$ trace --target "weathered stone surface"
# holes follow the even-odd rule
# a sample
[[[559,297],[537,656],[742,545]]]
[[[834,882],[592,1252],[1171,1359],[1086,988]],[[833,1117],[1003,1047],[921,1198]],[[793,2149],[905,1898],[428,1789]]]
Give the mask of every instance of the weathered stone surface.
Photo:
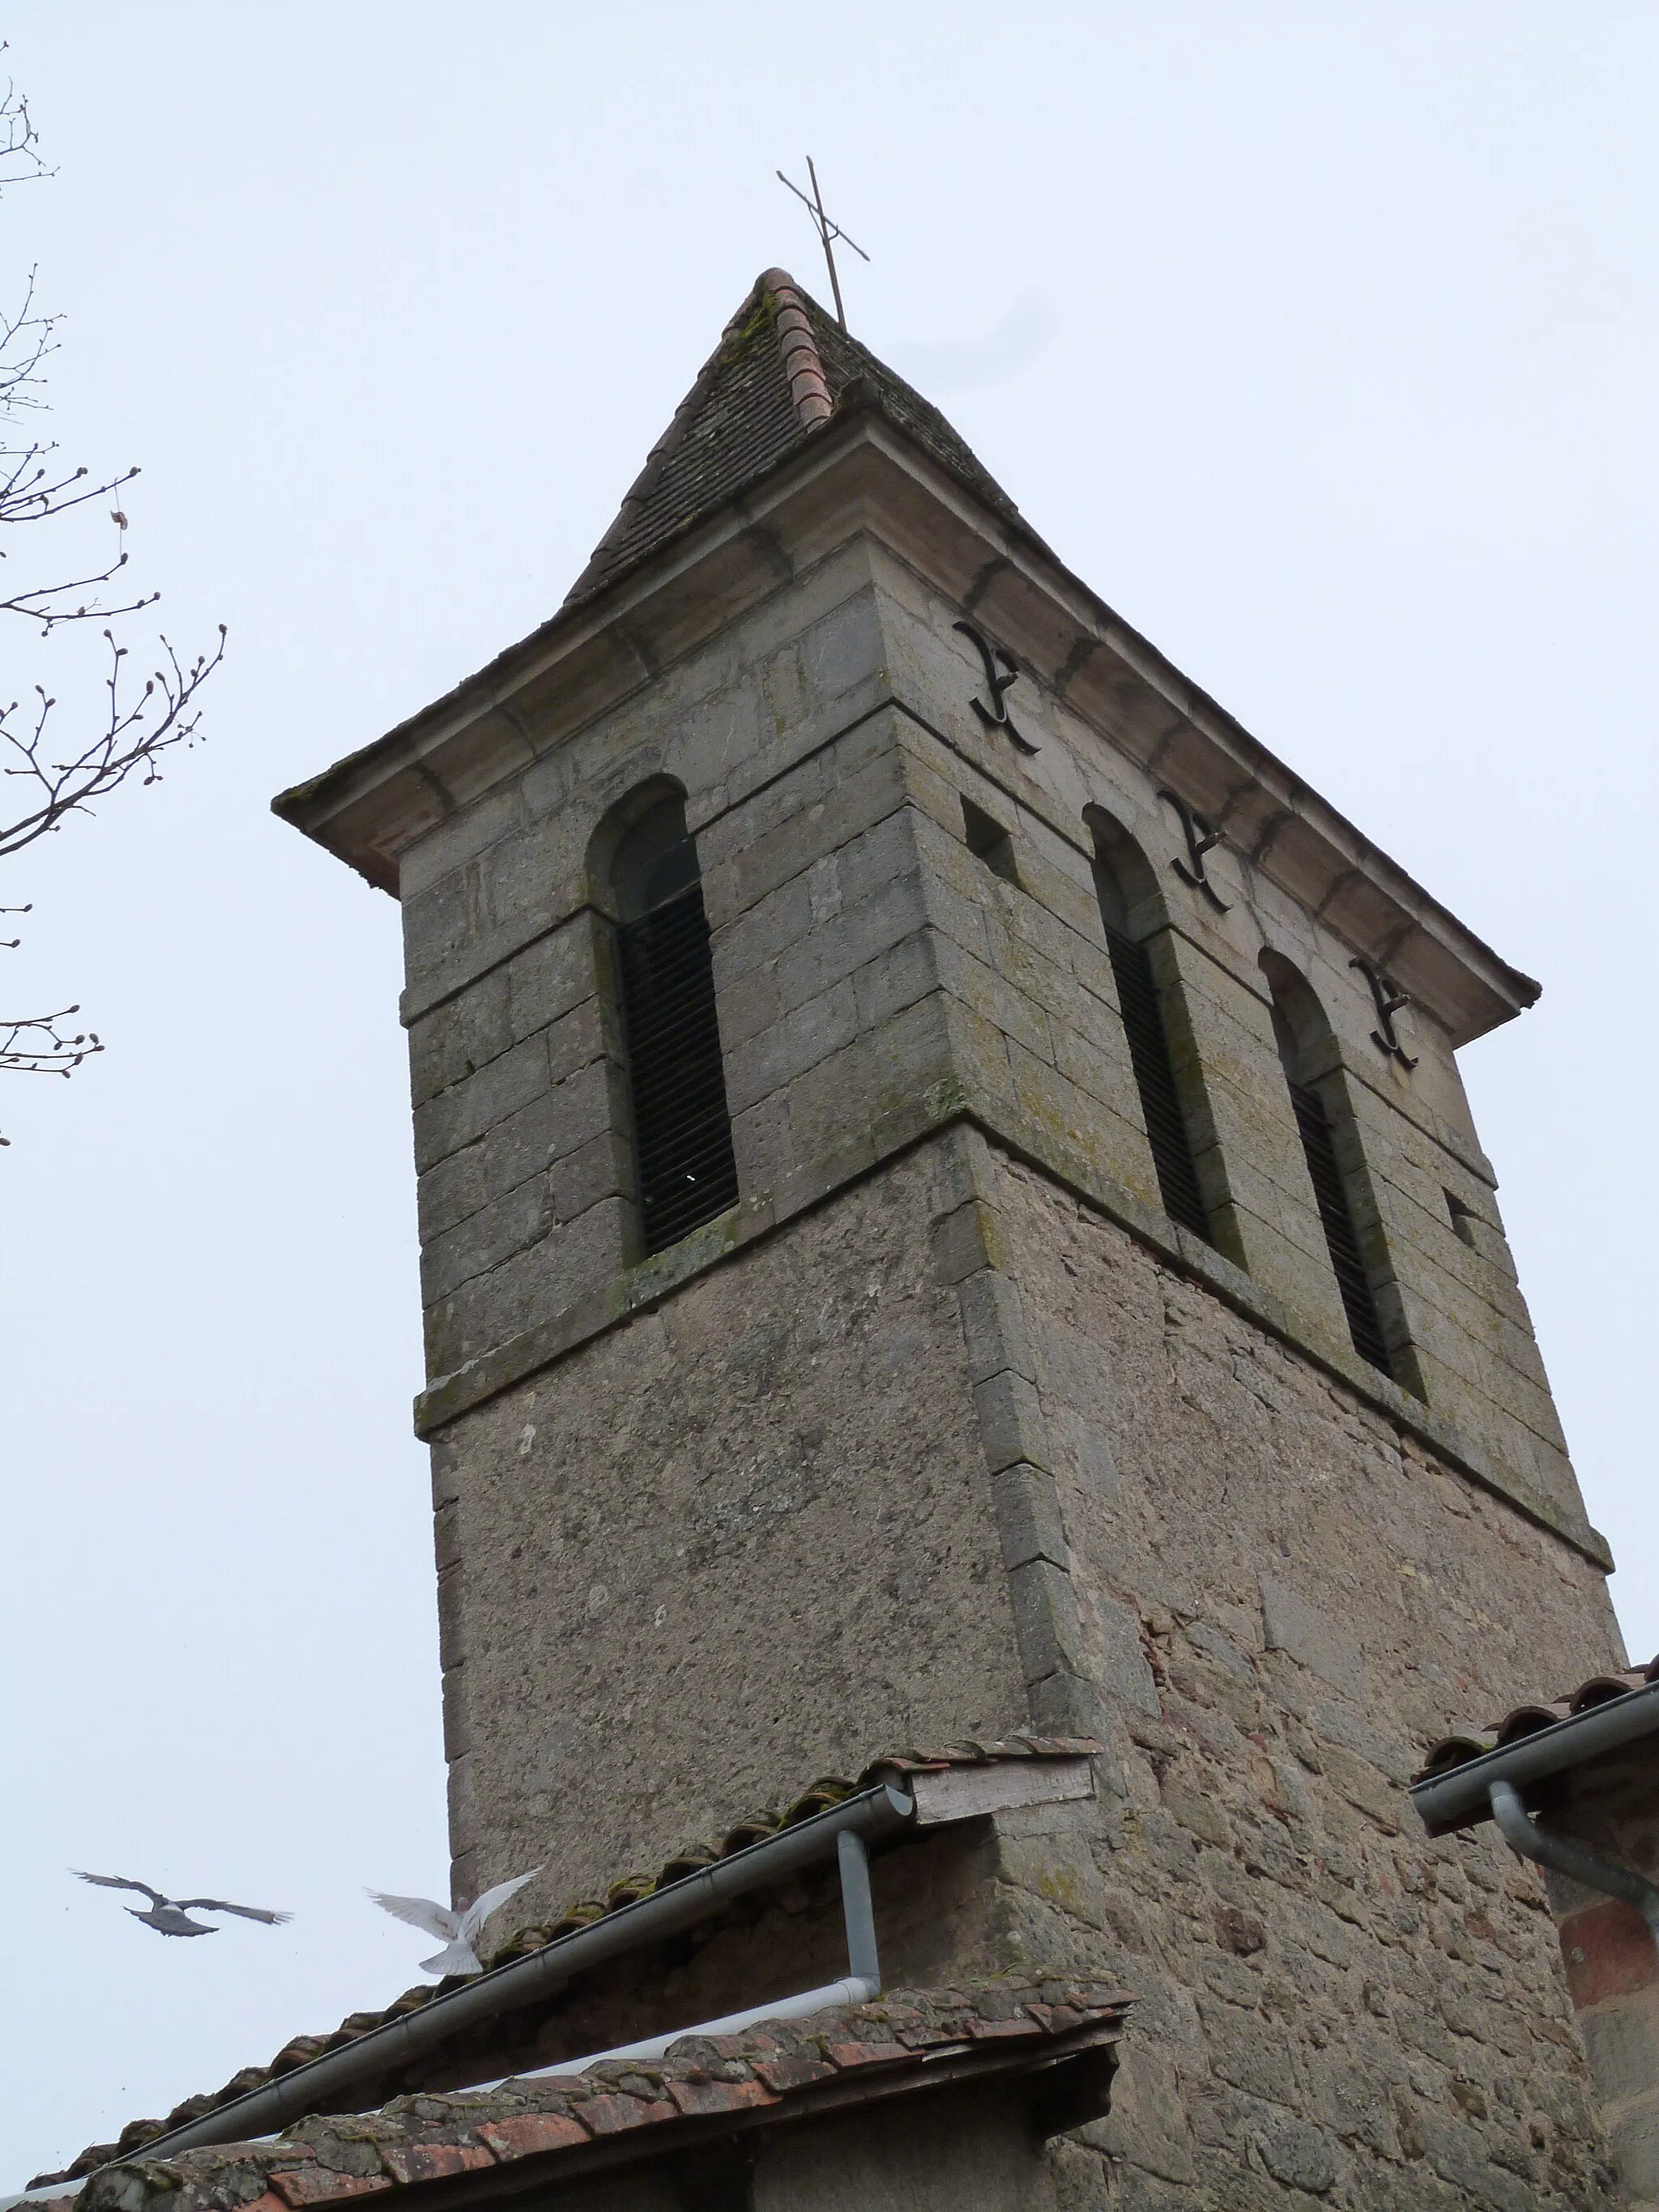
[[[880,1741],[988,1733],[1092,1707],[1117,1747],[1076,1828],[1000,1850],[1000,1923],[975,1907],[942,1916],[937,1875],[907,1897],[906,1854],[879,1862],[881,1913],[896,1960],[987,1966],[1054,1948],[1143,1994],[1135,2033],[1161,2081],[1070,2169],[1073,2202],[1155,2207],[1171,2186],[1218,2212],[1292,2191],[1352,2203],[1601,2205],[1600,2155],[1537,1888],[1484,1836],[1425,1844],[1408,1832],[1401,1783],[1455,1694],[1512,1697],[1542,1649],[1604,1664],[1611,1632],[1593,1569],[1498,1503],[1443,1474],[1377,1414],[1032,1170],[951,1136],[854,1188],[553,1370],[463,1418],[445,1440],[468,1576],[453,1612],[468,1734],[463,1844],[482,1881],[532,1849],[561,1868],[561,1892],[597,1883],[799,1777],[851,1763]],[[1050,1464],[988,1464],[1012,1399],[975,1401],[975,1372],[1023,1346],[1021,1421],[1041,1423]],[[974,1224],[958,1268],[938,1266],[935,1208]],[[745,1978],[734,1953],[730,1981],[688,2002],[737,2002]],[[1396,1571],[1377,1573],[1377,1533],[1400,1528]],[[1473,1650],[1463,1627],[1478,1603],[1492,1624]],[[585,1777],[579,1808],[562,1787],[574,1758]]]
[[[978,666],[942,586],[853,534],[727,622],[694,624],[626,701],[576,713],[549,695],[544,754],[410,860],[410,1000],[433,1375],[471,1375],[430,1401],[444,1437],[445,1662],[458,1883],[547,1861],[560,1885],[520,1908],[546,1911],[782,1791],[887,1746],[1039,1727],[1106,1741],[1088,1803],[878,1861],[884,1944],[917,1976],[1058,1954],[1143,1992],[1119,2112],[1043,2166],[1067,2205],[1226,2212],[1321,2202],[1427,2212],[1603,2205],[1608,2185],[1537,1889],[1483,1837],[1424,1844],[1401,1796],[1419,1748],[1474,1701],[1616,1656],[1604,1592],[1444,1029],[1426,1006],[1404,1014],[1415,1071],[1377,1054],[1370,993],[1352,964],[1380,895],[1370,861],[1316,891],[1304,817],[1252,785],[1187,795],[1227,818],[1222,913],[1175,872],[1186,848],[1162,787],[1188,773],[1179,714],[1144,688],[1023,683],[1024,756],[972,713]],[[684,783],[703,876],[741,1197],[732,1214],[643,1265],[631,1212],[623,1042],[589,845],[609,808],[661,775]],[[1140,842],[1150,883],[1133,888],[1214,1246],[1166,1218],[1095,890],[1085,808],[1103,808]],[[1321,1069],[1394,1370],[1387,1378],[1355,1355],[1275,1042],[1264,948],[1306,975],[1331,1024]],[[842,1971],[835,1913],[807,1902],[720,1937],[677,1984],[696,2014],[747,2002],[756,1972]],[[1012,878],[969,849],[964,800],[1009,830]],[[986,571],[982,621],[1021,604]]]
[[[951,1086],[1018,1145],[1157,1212],[1158,1200],[1091,883],[1081,808],[1095,799],[1130,823],[1160,869],[1180,852],[1176,823],[1137,769],[1073,713],[1037,695],[1027,705],[1043,744],[1008,792],[982,783],[983,735],[928,687],[961,681],[954,611],[869,549],[853,546],[703,646],[627,709],[524,769],[522,804],[499,789],[433,829],[430,856],[409,861],[411,977],[449,979],[411,1028],[422,1164],[446,1162],[529,1102],[538,1079],[522,1049],[547,1038],[550,1085],[600,1058],[619,1068],[620,1042],[603,1036],[605,955],[584,854],[604,811],[646,774],[681,774],[698,831],[745,1190],[756,1198],[823,1177],[825,1162],[926,1122],[929,1097]],[[1317,1353],[1347,1358],[1346,1334],[1278,1065],[1256,950],[1265,940],[1307,969],[1334,1023],[1334,1079],[1353,1111],[1338,1135],[1355,1156],[1361,1224],[1405,1381],[1523,1493],[1577,1513],[1561,1444],[1449,1054],[1431,1021],[1413,1030],[1419,1066],[1409,1082],[1375,1053],[1369,995],[1339,943],[1233,852],[1212,856],[1233,887],[1224,918],[1164,879],[1169,920],[1152,937],[1183,1101],[1218,1243]],[[446,1170],[426,1202],[430,1236],[441,1237],[513,1187],[490,1163]],[[1003,881],[965,846],[962,802],[969,793],[1012,829],[1019,881]],[[586,1262],[561,1281],[558,1230],[535,1276],[557,1313],[592,1279]],[[1480,1222],[1480,1252],[1455,1234],[1445,1194],[1455,1183]],[[820,692],[832,672],[868,662],[856,684]],[[933,1005],[945,1016],[893,1029],[894,1018]],[[920,720],[879,704],[896,690],[922,711]],[[577,1063],[558,1040],[585,1024]]]
[[[1328,2140],[1320,2131],[1303,2123],[1288,2122],[1267,2130],[1256,2141],[1263,2165],[1274,2179],[1290,2188],[1322,2195],[1334,2186],[1338,2174],[1337,2160]]]
[[[927,1170],[920,1160],[850,1191],[744,1261],[688,1284],[671,1305],[586,1346],[558,1370],[556,1384],[519,1389],[478,1410],[451,1441],[460,1547],[468,1562],[465,1650],[479,1825],[494,1859],[532,1850],[558,1869],[556,1900],[648,1856],[769,1797],[788,1778],[858,1765],[884,1744],[1012,1732],[1026,1716],[1013,1626],[952,1291],[934,1281],[928,1254]],[[534,1755],[550,1715],[569,1716],[584,1780],[579,1804]],[[902,1464],[903,1492],[886,1496],[887,1470]]]

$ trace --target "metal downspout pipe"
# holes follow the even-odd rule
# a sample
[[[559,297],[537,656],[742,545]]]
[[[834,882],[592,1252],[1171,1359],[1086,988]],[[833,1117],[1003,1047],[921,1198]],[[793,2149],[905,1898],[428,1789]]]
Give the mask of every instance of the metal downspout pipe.
[[[836,1838],[848,1960],[848,1974],[843,1980],[756,2006],[743,2012],[679,2027],[654,2037],[506,2077],[501,2080],[535,2080],[582,2072],[606,2060],[657,2058],[684,2037],[732,2034],[763,2021],[801,2019],[834,2006],[866,2002],[879,1994],[881,1983],[866,1844],[857,1828],[842,1828]],[[477,2094],[501,2085],[496,2081],[466,2089],[466,2094]]]
[[[1493,1818],[1512,1847],[1522,1856],[1634,1907],[1643,1916],[1656,1942],[1659,1946],[1659,1887],[1632,1870],[1601,1857],[1581,1844],[1542,1830],[1526,1811],[1515,1783],[1500,1778],[1489,1783],[1488,1796]]]
[[[881,1978],[874,1921],[867,1849],[862,1835],[849,1827],[840,1832],[836,1842],[850,1978],[867,1984],[870,1996],[880,1993]]]

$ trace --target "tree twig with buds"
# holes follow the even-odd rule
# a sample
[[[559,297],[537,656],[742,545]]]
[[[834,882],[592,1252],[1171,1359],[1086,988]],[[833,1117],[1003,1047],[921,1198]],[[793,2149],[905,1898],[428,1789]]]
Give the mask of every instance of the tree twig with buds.
[[[32,269],[15,308],[0,310],[0,615],[33,623],[42,639],[91,622],[100,624],[109,655],[100,703],[64,702],[42,683],[0,709],[0,859],[9,858],[110,794],[136,773],[145,786],[161,781],[162,755],[199,741],[199,691],[224,659],[226,629],[221,623],[216,647],[185,659],[162,633],[137,664],[154,663],[141,688],[127,666],[133,655],[117,626],[156,602],[159,592],[133,593],[117,581],[127,567],[127,519],[120,493],[139,473],[135,466],[109,475],[54,464],[55,446],[37,437],[7,443],[8,434],[43,407],[44,363],[57,349],[58,317],[40,310]],[[33,1017],[0,1017],[0,1071],[69,1075],[103,1046],[94,1031],[71,1033],[65,1026],[79,1006]],[[19,582],[11,568],[19,529],[45,530],[50,548],[52,525],[83,517],[105,502],[116,538],[107,557],[43,559],[38,565],[58,581]],[[9,81],[0,95],[0,197],[9,187],[48,176],[26,98]]]

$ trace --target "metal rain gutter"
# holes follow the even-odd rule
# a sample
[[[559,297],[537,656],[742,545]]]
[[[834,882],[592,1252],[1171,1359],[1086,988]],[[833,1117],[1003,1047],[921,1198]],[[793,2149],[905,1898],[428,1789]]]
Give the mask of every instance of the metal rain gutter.
[[[1494,1783],[1508,1783],[1517,1789],[1557,1774],[1659,1729],[1659,1682],[1613,1698],[1411,1786],[1410,1799],[1431,1837],[1495,1817],[1490,1796]]]
[[[1498,1778],[1490,1784],[1491,1812],[1508,1841],[1520,1854],[1630,1905],[1642,1914],[1656,1942],[1659,1944],[1659,1888],[1633,1870],[1606,1859],[1574,1839],[1544,1831],[1527,1813],[1514,1784]]]
[[[696,1872],[586,1926],[434,1999],[418,2011],[400,2016],[124,2154],[153,2160],[198,2146],[258,2138],[313,2112],[363,2077],[389,2072],[416,2059],[468,2027],[550,1996],[576,1975],[605,1960],[711,1917],[726,1901],[834,1853],[841,1859],[851,1978],[878,1982],[864,1844],[907,1827],[915,1816],[913,1798],[882,1784]]]

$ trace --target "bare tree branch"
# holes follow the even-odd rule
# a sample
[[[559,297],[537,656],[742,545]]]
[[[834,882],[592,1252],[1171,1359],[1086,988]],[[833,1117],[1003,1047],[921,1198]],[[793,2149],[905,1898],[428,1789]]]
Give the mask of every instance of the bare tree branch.
[[[53,463],[54,445],[33,435],[7,442],[27,416],[43,408],[44,364],[57,349],[58,317],[40,310],[33,268],[14,309],[0,308],[0,612],[35,624],[41,637],[94,620],[101,623],[109,655],[101,701],[64,707],[43,683],[33,684],[32,699],[0,707],[0,860],[11,857],[115,790],[136,773],[144,785],[161,781],[160,756],[198,738],[200,689],[223,660],[226,631],[221,623],[216,649],[184,662],[164,634],[142,653],[157,663],[140,690],[125,666],[131,654],[113,625],[155,603],[160,592],[100,596],[128,565],[121,489],[139,474],[136,466],[106,476]],[[0,1071],[68,1074],[103,1048],[95,1032],[72,1034],[64,1026],[80,1009],[73,1006],[36,1017],[0,1018]],[[49,176],[26,98],[9,80],[0,95],[0,191]],[[116,544],[108,559],[61,549],[52,558],[51,526],[68,522],[73,533],[100,502],[106,504]],[[46,556],[38,566],[56,581],[15,581],[10,568],[17,528],[46,526]]]
[[[66,1035],[58,1025],[80,1011],[77,1005],[46,1015],[8,1020],[0,1018],[0,1072],[55,1073],[67,1078],[86,1058],[106,1049],[94,1032]],[[0,1147],[9,1147],[10,1139],[0,1133]]]
[[[81,1011],[76,1005],[51,1014],[9,1021],[0,1020],[0,1069],[67,1075],[86,1058],[105,1049],[94,1032],[67,1036],[56,1025]]]
[[[106,683],[108,711],[102,727],[67,759],[55,760],[43,749],[56,700],[37,684],[32,727],[18,727],[19,702],[0,709],[0,756],[4,778],[20,780],[33,805],[9,823],[3,817],[10,808],[0,803],[0,858],[8,857],[58,826],[66,813],[90,811],[90,802],[108,793],[141,767],[146,785],[161,780],[157,759],[162,752],[179,744],[194,742],[200,714],[189,712],[198,691],[223,659],[226,630],[221,624],[217,650],[184,667],[165,636],[160,640],[167,664],[154,672],[134,702],[123,699],[123,663],[129,651],[106,629],[112,667]]]
[[[55,173],[46,167],[39,149],[38,135],[32,120],[27,99],[9,76],[0,106],[0,190],[21,182],[33,181]],[[0,42],[0,52],[5,51],[9,42]]]
[[[30,269],[21,305],[14,313],[0,309],[0,406],[8,416],[47,404],[37,393],[44,380],[40,368],[47,356],[58,349],[52,334],[58,319],[35,313],[35,270]],[[12,450],[0,446],[0,453]]]

